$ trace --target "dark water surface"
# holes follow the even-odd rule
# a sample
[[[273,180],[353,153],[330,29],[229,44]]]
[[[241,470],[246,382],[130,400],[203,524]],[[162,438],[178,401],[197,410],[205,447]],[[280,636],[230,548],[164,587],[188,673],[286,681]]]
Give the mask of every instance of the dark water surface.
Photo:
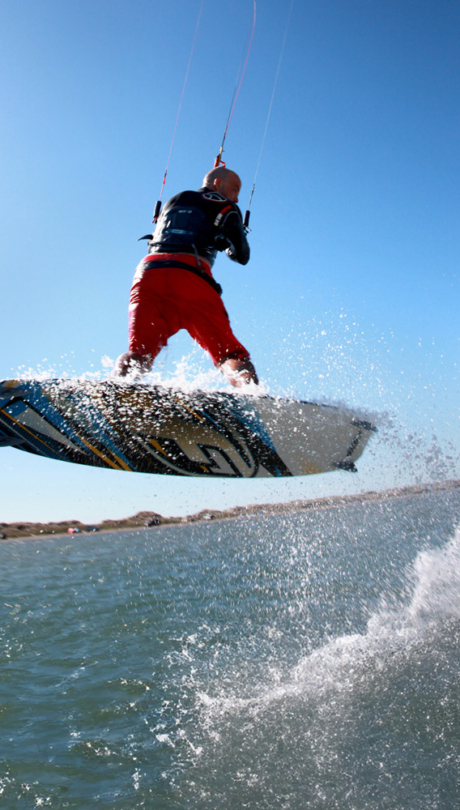
[[[460,802],[460,492],[454,490],[361,505],[355,503],[326,510],[118,533],[0,543],[0,682],[0,807],[6,810],[119,808],[243,810],[454,810]]]

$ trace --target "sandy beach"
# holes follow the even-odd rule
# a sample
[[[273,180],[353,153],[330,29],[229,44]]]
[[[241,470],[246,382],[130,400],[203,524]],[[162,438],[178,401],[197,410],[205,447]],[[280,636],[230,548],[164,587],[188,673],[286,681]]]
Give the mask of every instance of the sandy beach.
[[[234,507],[225,511],[213,510],[204,510],[186,517],[164,516],[155,512],[142,511],[132,516],[118,520],[105,520],[97,524],[88,525],[77,520],[43,523],[26,522],[0,523],[0,539],[4,540],[34,538],[53,535],[80,534],[97,531],[108,532],[142,528],[169,525],[204,522],[212,520],[226,520],[255,515],[273,515],[305,510],[328,509],[349,504],[382,501],[396,498],[413,497],[431,492],[449,491],[460,487],[460,480],[449,480],[435,483],[415,485],[383,491],[369,491],[360,494],[291,501],[286,503],[266,504],[257,504],[244,507]]]

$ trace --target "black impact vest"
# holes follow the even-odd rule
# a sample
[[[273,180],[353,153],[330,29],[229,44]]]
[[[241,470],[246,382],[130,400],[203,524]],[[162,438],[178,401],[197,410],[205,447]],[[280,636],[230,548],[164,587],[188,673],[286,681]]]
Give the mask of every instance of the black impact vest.
[[[172,198],[165,203],[149,245],[149,253],[191,253],[206,260],[212,267],[218,251],[225,250],[231,259],[245,265],[249,260],[250,251],[243,225],[241,213],[237,205],[213,190],[203,188],[197,191],[185,191]]]

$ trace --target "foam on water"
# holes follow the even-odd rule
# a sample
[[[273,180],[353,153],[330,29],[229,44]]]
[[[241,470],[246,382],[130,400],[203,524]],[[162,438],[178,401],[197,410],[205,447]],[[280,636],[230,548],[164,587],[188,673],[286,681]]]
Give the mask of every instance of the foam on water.
[[[351,673],[351,682],[355,676],[373,664],[382,666],[387,658],[403,652],[405,656],[410,656],[412,647],[425,642],[432,634],[442,630],[450,619],[460,620],[460,529],[457,529],[455,537],[443,548],[422,552],[418,554],[410,576],[413,581],[413,589],[411,597],[407,604],[396,605],[392,607],[383,600],[381,609],[369,619],[366,634],[355,634],[338,638],[299,663],[295,670],[292,689],[299,690],[316,684],[321,690],[326,686],[341,690]]]
[[[235,684],[216,697],[204,690],[197,692],[201,730],[201,743],[192,775],[193,786],[204,788],[196,807],[214,807],[216,801],[223,810],[240,806],[297,810],[314,809],[391,810],[450,810],[456,791],[454,774],[460,763],[458,752],[458,678],[460,631],[460,529],[443,547],[420,551],[405,573],[406,585],[398,594],[390,590],[369,617],[365,632],[345,634],[325,641],[282,674],[275,661],[267,662],[265,684]]]
[[[412,647],[420,645],[452,620],[460,620],[460,527],[454,537],[445,547],[420,552],[407,577],[411,583],[410,596],[406,602],[397,604],[389,597],[381,599],[381,608],[369,618],[365,634],[357,633],[338,637],[301,659],[280,685],[252,698],[212,698],[204,693],[198,693],[208,724],[213,714],[218,715],[227,712],[262,711],[276,701],[291,696],[300,696],[307,693],[319,695],[334,691],[339,694],[348,690],[374,666],[382,668],[387,660],[400,653],[410,657]]]

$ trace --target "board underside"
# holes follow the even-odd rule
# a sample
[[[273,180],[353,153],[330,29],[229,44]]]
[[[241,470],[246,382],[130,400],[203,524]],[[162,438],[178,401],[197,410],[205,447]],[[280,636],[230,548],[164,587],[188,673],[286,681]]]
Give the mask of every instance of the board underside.
[[[13,380],[0,382],[0,446],[11,446],[38,455],[85,465],[146,473],[228,478],[307,475],[341,469],[356,471],[355,462],[362,452],[374,428],[370,422],[355,417],[351,411],[337,407],[280,398],[218,392],[182,392],[178,389],[108,381],[48,380],[44,381]]]

